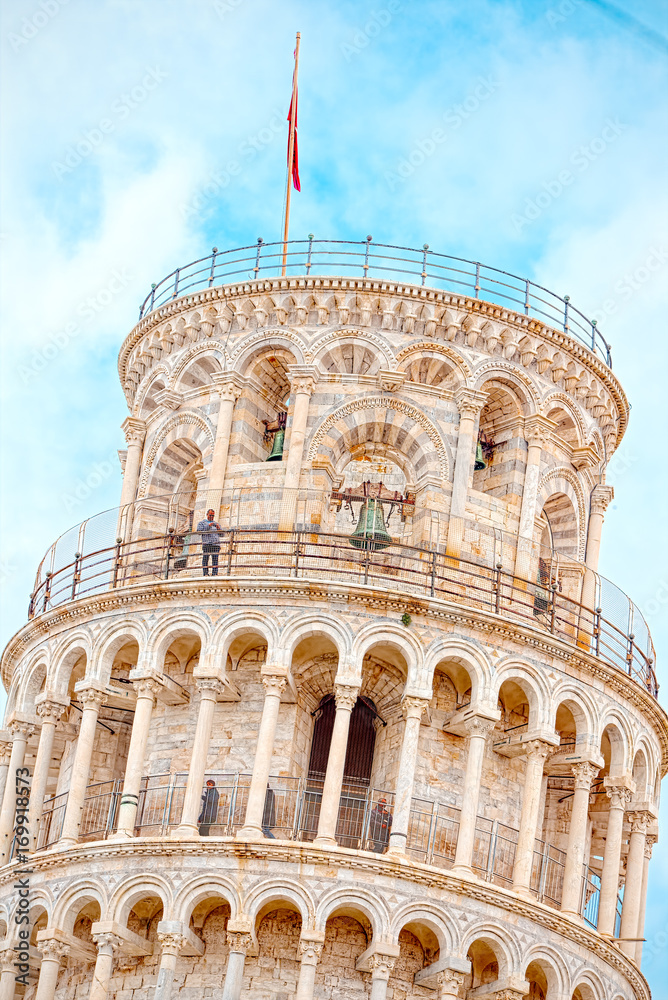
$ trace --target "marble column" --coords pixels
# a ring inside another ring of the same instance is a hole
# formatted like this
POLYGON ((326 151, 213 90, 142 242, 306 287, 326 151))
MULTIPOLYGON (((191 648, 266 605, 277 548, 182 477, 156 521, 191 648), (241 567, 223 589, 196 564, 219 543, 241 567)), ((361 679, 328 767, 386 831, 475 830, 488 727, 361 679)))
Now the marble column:
POLYGON ((0 807, 4 796, 11 755, 12 741, 1 740, 0 743, 0 807))
POLYGON ((526 764, 520 821, 513 873, 513 889, 520 894, 529 895, 531 890, 531 877, 541 797, 544 763, 550 751, 550 745, 540 740, 534 740, 526 743, 526 764))
POLYGON ((406 848, 417 759, 421 718, 429 703, 426 699, 406 695, 402 701, 402 707, 405 718, 405 722, 395 794, 393 813, 393 819, 389 841, 389 850, 405 852, 406 848))
POLYGON ((224 687, 221 681, 215 678, 198 678, 196 684, 200 697, 198 716, 191 754, 190 763, 180 825, 174 832, 174 837, 199 837, 199 832, 197 824, 205 778, 207 758, 209 750, 217 697, 223 692, 224 687))
POLYGON ((461 385, 454 393, 460 416, 454 469, 452 495, 448 527, 446 554, 453 557, 459 557, 463 540, 466 505, 475 451, 474 431, 481 410, 487 399, 488 395, 461 385))
POLYGON ((154 1000, 170 1000, 173 990, 175 972, 178 956, 186 941, 182 934, 174 933, 168 933, 158 932, 157 937, 161 947, 160 962, 154 996, 154 1000))
POLYGON ((645 857, 645 840, 648 827, 655 817, 648 811, 635 811, 630 813, 631 829, 627 859, 625 887, 622 911, 620 935, 620 946, 627 956, 634 958, 636 951, 640 913, 645 857))
POLYGON ((631 798, 631 790, 625 785, 614 785, 614 779, 605 779, 606 793, 610 802, 606 832, 600 891, 597 928, 600 934, 614 937, 623 832, 624 815, 631 798))
POLYGON ((487 739, 495 724, 493 720, 478 716, 474 716, 466 722, 468 752, 462 797, 458 836, 452 873, 456 875, 473 876, 472 863, 478 810, 479 794, 483 763, 487 739))
POLYGON ((152 715, 157 695, 161 689, 159 682, 151 678, 141 678, 133 682, 137 697, 119 811, 117 829, 110 839, 117 840, 132 838, 134 834, 141 783, 144 768, 146 751, 152 715))
MULTIPOLYGON (((605 513, 614 496, 614 491, 612 487, 597 483, 590 495, 590 504, 585 561, 586 571, 583 581, 580 602, 584 607, 593 611, 595 604, 596 582, 603 522, 605 513)), ((583 634, 579 638, 579 644, 588 647, 591 641, 592 616, 585 615, 583 634)))
POLYGON ((647 834, 645 840, 644 861, 638 927, 637 936, 639 940, 636 945, 635 961, 639 968, 641 966, 643 946, 643 939, 644 933, 648 883, 649 865, 651 858, 653 845, 657 842, 657 836, 653 834, 647 834))
POLYGON ((370 1000, 386 1000, 389 979, 395 962, 395 956, 391 956, 376 952, 369 960, 369 966, 371 973, 371 985, 370 1000))
POLYGON ((16 978, 17 970, 13 964, 17 957, 16 952, 12 949, 4 949, 0 954, 0 1000, 14 1000, 16 983, 16 978))
POLYGON ((284 495, 279 526, 281 530, 293 531, 297 499, 302 466, 310 399, 318 378, 318 370, 311 366, 291 366, 289 370, 291 393, 294 398, 288 446, 284 486, 284 495))
POLYGON ((264 674, 261 679, 265 689, 265 697, 258 735, 251 783, 248 796, 244 826, 237 834, 238 839, 263 839, 262 821, 277 725, 281 695, 287 683, 287 678, 283 675, 264 674))
POLYGON ((69 952, 69 948, 58 940, 52 938, 41 941, 38 946, 42 954, 42 960, 39 973, 39 978, 34 1000, 54 1000, 61 961, 69 952))
POLYGON ((599 767, 587 761, 572 765, 575 782, 563 880, 561 911, 572 916, 580 917, 583 886, 584 853, 587 834, 589 799, 592 780, 598 773, 599 767))
POLYGON ((223 490, 232 429, 234 409, 236 403, 243 390, 243 381, 237 373, 222 373, 214 377, 214 382, 220 397, 220 406, 208 485, 209 491, 216 491, 217 498, 209 498, 208 502, 216 511, 216 517, 219 513, 220 496, 223 490))
POLYGON ((243 977, 246 954, 251 945, 252 940, 250 932, 227 931, 227 937, 229 949, 228 961, 223 988, 222 1000, 240 1000, 243 983, 243 977))
MULTIPOLYGON (((34 732, 34 727, 27 723, 15 721, 9 723, 8 728, 13 737, 7 777, 0 815, 0 850, 2 854, 2 863, 8 863, 13 837, 16 811, 17 788, 16 771, 24 767, 27 742, 34 732)), ((29 782, 24 787, 28 790, 30 786, 29 782)))
POLYGON ((295 1000, 313 1000, 316 969, 321 957, 323 946, 323 940, 313 940, 309 938, 301 938, 299 943, 301 960, 299 978, 295 995, 295 1000))
POLYGON ((336 710, 321 801, 317 835, 314 841, 315 845, 328 848, 336 846, 336 831, 343 780, 351 713, 356 703, 359 693, 359 687, 349 684, 335 683, 335 693, 336 710))
POLYGON ((451 998, 455 998, 459 999, 462 995, 464 979, 464 974, 451 970, 444 970, 437 975, 437 1000, 451 1000, 451 998))
POLYGON ((32 781, 29 815, 29 827, 33 851, 38 843, 39 826, 41 819, 46 788, 51 761, 54 738, 57 724, 63 713, 65 706, 60 703, 46 700, 36 705, 36 713, 40 718, 42 723, 32 781))
POLYGON ((122 940, 112 933, 105 932, 92 936, 97 948, 97 957, 90 991, 88 1000, 107 1000, 110 981, 112 977, 114 956, 122 947, 122 940))
MULTIPOLYGON (((127 417, 121 426, 128 446, 124 472, 120 502, 120 518, 123 518, 123 508, 135 501, 142 457, 143 445, 146 433, 146 422, 134 417, 127 417)), ((129 538, 133 519, 129 515, 125 521, 124 541, 129 538)), ((119 519, 119 530, 122 526, 119 519)))
POLYGON ((70 779, 70 784, 60 840, 57 846, 62 850, 74 845, 78 840, 86 791, 90 773, 90 767, 96 732, 99 709, 106 701, 106 692, 90 685, 77 693, 83 705, 83 710, 70 779))
POLYGON ((525 420, 524 431, 528 446, 526 467, 522 497, 514 575, 524 580, 531 580, 534 576, 532 564, 534 557, 534 533, 540 474, 542 451, 556 425, 553 421, 535 414, 525 420))

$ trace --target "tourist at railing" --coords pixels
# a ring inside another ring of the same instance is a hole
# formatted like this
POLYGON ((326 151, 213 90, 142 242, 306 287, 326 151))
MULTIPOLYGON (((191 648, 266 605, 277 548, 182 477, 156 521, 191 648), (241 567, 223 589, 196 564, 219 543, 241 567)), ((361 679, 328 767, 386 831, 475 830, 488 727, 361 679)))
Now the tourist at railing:
POLYGON ((218 523, 214 520, 216 512, 212 509, 208 509, 206 519, 198 522, 196 531, 201 534, 202 542, 202 558, 203 576, 209 575, 208 563, 211 557, 212 575, 218 575, 218 561, 221 544, 221 538, 220 533, 222 529, 218 523))
POLYGON ((372 811, 370 815, 369 832, 372 843, 372 850, 377 853, 382 853, 387 849, 393 817, 391 813, 387 810, 387 799, 381 798, 372 811))
POLYGON ((199 832, 201 836, 209 836, 211 826, 215 824, 217 817, 219 802, 219 795, 212 778, 206 781, 206 788, 203 792, 202 797, 202 808, 198 818, 199 832))
POLYGON ((276 839, 274 834, 270 831, 275 827, 276 823, 275 794, 268 783, 267 787, 262 822, 262 831, 265 836, 271 839, 276 839))

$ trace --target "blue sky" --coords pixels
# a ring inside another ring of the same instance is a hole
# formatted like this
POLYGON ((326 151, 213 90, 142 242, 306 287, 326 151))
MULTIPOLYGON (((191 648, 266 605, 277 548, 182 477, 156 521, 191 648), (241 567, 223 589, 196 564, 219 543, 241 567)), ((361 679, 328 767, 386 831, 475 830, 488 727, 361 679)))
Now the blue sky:
MULTIPOLYGON (((4 0, 0 33, 3 79, 1 256, 3 396, 1 640, 22 625, 35 567, 48 544, 68 526, 117 503, 121 484, 115 450, 124 445, 119 426, 126 412, 116 373, 116 354, 152 281, 217 246, 222 249, 280 236, 285 173, 285 131, 295 30, 302 31, 299 120, 302 193, 294 196, 291 236, 378 240, 468 257, 526 276, 570 298, 585 314, 594 315, 613 348, 614 367, 633 405, 631 424, 609 476, 617 494, 605 524, 601 569, 645 609, 659 654, 659 677, 665 676, 668 549, 665 523, 666 329, 668 254, 666 173, 668 10, 660 0, 625 0, 625 6, 594 0, 550 0, 449 3, 442 0, 331 0, 327 3, 280 0, 4 0), (420 165, 409 169, 414 150, 428 151, 420 165), (76 159, 82 139, 91 150, 76 159)), ((659 843, 652 866, 646 969, 657 997, 667 996, 660 974, 660 944, 668 945, 668 851, 659 843)))

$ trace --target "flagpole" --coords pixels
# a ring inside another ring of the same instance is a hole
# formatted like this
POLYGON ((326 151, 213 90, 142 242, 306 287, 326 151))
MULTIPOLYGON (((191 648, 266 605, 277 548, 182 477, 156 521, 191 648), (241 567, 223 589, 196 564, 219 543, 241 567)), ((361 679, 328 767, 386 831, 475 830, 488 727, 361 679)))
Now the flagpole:
POLYGON ((286 276, 287 256, 287 250, 291 196, 293 163, 296 113, 295 100, 297 85, 300 39, 300 35, 298 31, 296 35, 295 59, 291 103, 291 117, 289 135, 287 178, 283 243, 282 270, 282 276, 286 276))

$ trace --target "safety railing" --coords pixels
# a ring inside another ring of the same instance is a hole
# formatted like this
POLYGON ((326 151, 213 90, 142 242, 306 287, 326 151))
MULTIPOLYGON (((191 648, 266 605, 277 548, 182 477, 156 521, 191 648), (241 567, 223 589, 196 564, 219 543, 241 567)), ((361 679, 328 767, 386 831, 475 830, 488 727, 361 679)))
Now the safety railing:
MULTIPOLYGON (((310 843, 317 835, 324 776, 312 775, 307 777, 271 776, 262 819, 263 831, 268 838, 310 843)), ((377 853, 386 852, 392 828, 394 793, 345 778, 340 799, 335 838, 341 847, 377 853)), ((447 870, 453 865, 459 830, 460 810, 452 805, 416 796, 412 799, 406 845, 407 853, 423 863, 447 870)), ((187 776, 186 772, 156 774, 142 778, 135 827, 135 836, 164 838, 181 823, 187 776)), ((233 837, 244 825, 251 774, 209 771, 204 781, 214 781, 213 792, 203 799, 197 822, 201 836, 233 837)), ((472 867, 482 880, 509 888, 512 884, 518 829, 478 815, 475 832, 472 867)), ((87 786, 79 841, 105 840, 115 831, 123 783, 118 779, 87 786)), ((535 843, 530 888, 537 899, 557 908, 561 901, 566 854, 556 847, 537 839, 535 843)), ((52 848, 61 837, 68 792, 45 799, 36 850, 52 848)), ((588 925, 596 927, 600 892, 600 878, 590 867, 583 870, 581 912, 588 925)), ((617 935, 620 929, 622 895, 617 900, 617 935)))
POLYGON ((33 593, 29 608, 30 618, 69 600, 140 583, 210 576, 294 578, 344 582, 396 590, 419 597, 438 597, 499 615, 511 615, 578 646, 627 673, 656 697, 659 692, 651 658, 638 643, 634 632, 626 632, 603 615, 601 607, 591 609, 558 591, 556 582, 548 587, 513 575, 497 565, 495 569, 466 558, 452 558, 434 548, 420 548, 395 542, 380 549, 372 539, 354 548, 346 535, 272 529, 239 528, 220 531, 215 552, 203 554, 203 546, 194 532, 187 543, 173 532, 125 542, 84 555, 77 553, 74 561, 46 577, 33 593))
POLYGON ((425 243, 421 249, 375 243, 370 236, 360 241, 317 240, 311 235, 307 240, 288 241, 284 267, 283 243, 265 243, 260 237, 254 245, 223 251, 214 248, 211 254, 176 269, 152 287, 140 308, 139 319, 180 296, 221 284, 242 283, 264 278, 311 276, 391 280, 435 288, 471 298, 485 300, 522 314, 533 316, 549 325, 557 328, 584 344, 611 366, 611 347, 597 330, 597 320, 590 320, 572 305, 568 295, 560 296, 529 280, 481 263, 435 252, 425 243))

